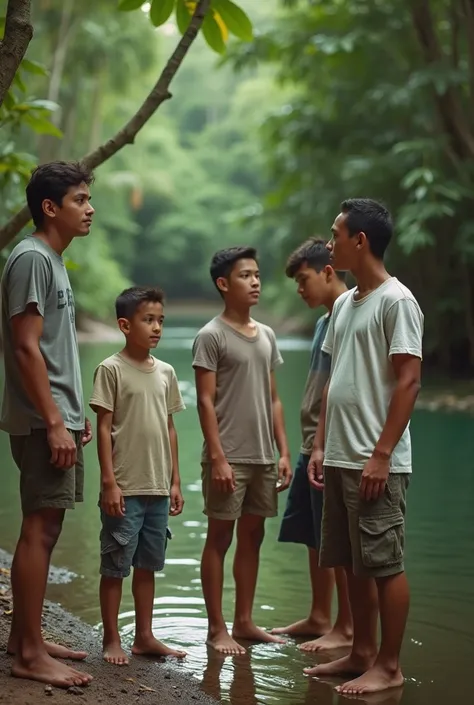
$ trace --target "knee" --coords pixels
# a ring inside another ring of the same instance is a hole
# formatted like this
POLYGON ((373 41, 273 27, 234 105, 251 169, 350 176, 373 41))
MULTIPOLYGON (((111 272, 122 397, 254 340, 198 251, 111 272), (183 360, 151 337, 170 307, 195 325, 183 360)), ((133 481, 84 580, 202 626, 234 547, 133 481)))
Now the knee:
POLYGON ((24 521, 21 532, 21 540, 28 543, 41 544, 42 547, 50 552, 54 549, 62 530, 62 520, 58 518, 57 520, 46 521, 24 521))
POLYGON ((265 534, 265 530, 263 522, 261 523, 249 526, 247 525, 239 527, 238 538, 239 542, 254 548, 261 548, 265 534))
POLYGON ((231 544, 233 536, 233 527, 231 528, 226 528, 219 531, 214 532, 209 532, 207 537, 206 544, 207 547, 215 551, 221 555, 225 555, 227 552, 231 544))

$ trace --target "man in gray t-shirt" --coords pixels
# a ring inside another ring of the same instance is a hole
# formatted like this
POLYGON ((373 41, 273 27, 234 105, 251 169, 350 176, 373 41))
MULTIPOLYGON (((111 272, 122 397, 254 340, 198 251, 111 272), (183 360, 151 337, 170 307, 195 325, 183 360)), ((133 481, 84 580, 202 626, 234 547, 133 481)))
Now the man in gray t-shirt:
POLYGON ((14 657, 12 675, 48 683, 60 687, 89 684, 91 677, 57 661, 54 657, 81 659, 87 654, 43 641, 41 630, 42 610, 51 554, 60 534, 66 509, 73 509, 76 501, 82 501, 83 489, 82 447, 91 440, 91 424, 85 419, 75 322, 74 299, 62 254, 73 238, 88 235, 94 210, 91 206, 89 187, 93 179, 91 172, 83 164, 56 162, 40 166, 33 173, 25 194, 37 232, 23 240, 12 250, 4 269, 1 285, 5 380, 0 427, 9 434, 12 454, 20 472, 20 490, 23 520, 12 568, 14 612, 8 650, 14 657))

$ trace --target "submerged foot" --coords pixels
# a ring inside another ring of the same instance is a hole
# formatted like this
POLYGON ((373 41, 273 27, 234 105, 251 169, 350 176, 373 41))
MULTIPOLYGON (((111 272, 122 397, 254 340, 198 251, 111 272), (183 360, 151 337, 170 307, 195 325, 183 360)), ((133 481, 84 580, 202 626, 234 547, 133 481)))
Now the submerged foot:
POLYGON ((381 692, 393 688, 398 688, 404 684, 404 678, 400 669, 392 670, 391 671, 376 664, 364 672, 361 676, 342 685, 335 688, 340 694, 349 695, 360 695, 381 692))
POLYGON ((157 639, 152 634, 149 637, 141 639, 135 639, 135 643, 132 647, 132 652, 134 655, 167 657, 186 658, 186 651, 173 649, 167 646, 157 639))
POLYGON ((303 643, 298 647, 301 651, 313 653, 314 652, 351 647, 353 639, 352 634, 348 632, 344 632, 335 628, 331 630, 331 631, 317 639, 303 643))
POLYGON ((29 660, 16 657, 11 670, 12 676, 46 683, 58 688, 68 688, 72 686, 87 686, 92 680, 92 676, 60 663, 48 654, 44 652, 29 660))
POLYGON ((111 642, 107 644, 105 642, 103 645, 103 659, 108 663, 115 665, 124 666, 129 664, 129 659, 127 655, 123 649, 122 649, 120 641, 116 642, 111 642))
POLYGON ((245 648, 239 645, 230 635, 226 630, 225 630, 214 633, 209 632, 207 637, 206 644, 220 654, 229 655, 242 655, 246 653, 245 648))
POLYGON ((314 667, 304 669, 304 674, 320 678, 329 677, 329 678, 350 675, 358 676, 364 673, 370 669, 373 663, 374 659, 364 657, 360 657, 350 654, 350 655, 328 663, 320 664, 314 667))
POLYGON ((277 636, 258 627, 252 622, 246 623, 234 624, 232 635, 235 638, 257 642, 283 644, 287 642, 277 636))
MULTIPOLYGON (((87 656, 87 652, 74 650, 62 645, 47 641, 45 641, 44 646, 47 652, 51 657, 64 659, 79 660, 84 660, 87 656)), ((10 639, 7 646, 7 653, 12 656, 14 656, 16 652, 16 648, 10 639)))
POLYGON ((284 627, 274 628, 269 632, 274 635, 283 634, 296 637, 303 636, 319 636, 326 634, 330 628, 330 624, 324 621, 318 622, 309 618, 301 620, 284 627))

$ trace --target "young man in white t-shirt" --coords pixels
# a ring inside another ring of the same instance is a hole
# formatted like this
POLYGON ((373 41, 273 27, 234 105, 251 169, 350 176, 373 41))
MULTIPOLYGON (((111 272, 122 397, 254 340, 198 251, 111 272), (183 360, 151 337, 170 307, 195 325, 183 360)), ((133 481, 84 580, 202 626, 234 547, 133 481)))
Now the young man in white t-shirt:
POLYGON ((356 279, 357 286, 337 299, 322 349, 331 356, 331 372, 323 397, 320 419, 309 469, 312 484, 325 490, 320 560, 323 567, 346 566, 354 625, 354 642, 350 656, 305 671, 319 677, 354 675, 355 679, 336 688, 343 695, 359 695, 400 686, 405 682, 398 662, 409 608, 409 590, 403 563, 405 532, 406 493, 412 469, 409 422, 420 387, 423 323, 423 315, 412 293, 385 269, 383 257, 392 235, 393 226, 389 212, 381 205, 369 199, 351 199, 344 202, 332 228, 333 237, 328 246, 332 255, 332 266, 337 270, 349 270, 356 279), (378 653, 376 637, 379 607, 382 639, 378 653))

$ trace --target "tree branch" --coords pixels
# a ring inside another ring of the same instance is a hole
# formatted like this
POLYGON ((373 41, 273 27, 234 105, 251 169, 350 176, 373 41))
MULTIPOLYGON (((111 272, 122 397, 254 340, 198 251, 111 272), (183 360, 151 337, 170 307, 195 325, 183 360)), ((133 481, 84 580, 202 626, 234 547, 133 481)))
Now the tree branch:
MULTIPOLYGON (((442 94, 435 92, 435 100, 441 122, 446 133, 450 139, 455 152, 460 159, 474 158, 474 136, 471 131, 458 94, 453 86, 448 86, 442 94)), ((442 63, 445 58, 436 31, 429 0, 412 0, 411 5, 412 20, 425 61, 430 67, 442 63)))
POLYGON ((468 62, 469 70, 469 78, 470 100, 471 112, 474 116, 474 0, 463 0, 463 7, 465 18, 465 23, 467 35, 468 62))
MULTIPOLYGON (((169 91, 169 87, 187 54, 199 31, 210 6, 211 0, 199 0, 188 27, 162 71, 156 84, 137 112, 121 130, 104 144, 88 154, 82 160, 93 170, 109 159, 126 145, 133 143, 137 134, 156 112, 161 104, 172 97, 169 91)), ((30 217, 29 209, 26 206, 5 224, 0 230, 0 250, 4 248, 27 223, 30 217)))
POLYGON ((25 54, 29 44, 33 36, 33 28, 30 21, 31 0, 8 0, 7 10, 5 22, 5 29, 3 38, 0 42, 0 106, 2 105, 6 94, 10 87, 15 76, 17 70, 25 54))

